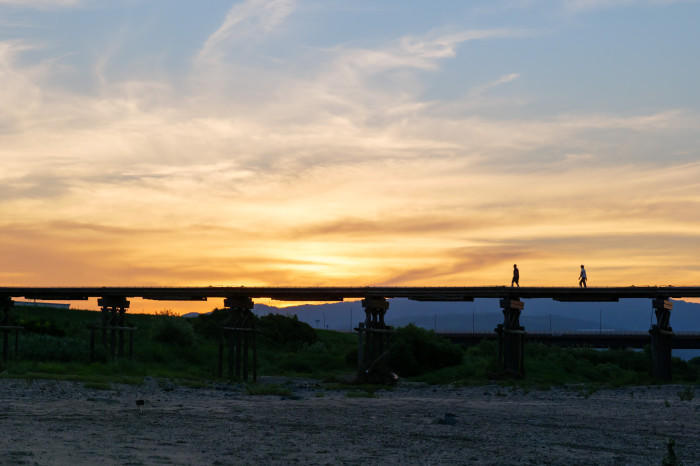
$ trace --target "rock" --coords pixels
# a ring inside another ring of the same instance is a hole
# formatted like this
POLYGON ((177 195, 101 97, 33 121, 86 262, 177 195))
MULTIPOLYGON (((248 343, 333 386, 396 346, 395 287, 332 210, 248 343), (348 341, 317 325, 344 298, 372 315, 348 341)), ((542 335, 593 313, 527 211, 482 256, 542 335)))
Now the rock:
POLYGON ((445 413, 443 418, 441 418, 437 419, 436 423, 438 424, 445 425, 449 425, 453 426, 457 424, 457 422, 456 415, 452 413, 445 413))

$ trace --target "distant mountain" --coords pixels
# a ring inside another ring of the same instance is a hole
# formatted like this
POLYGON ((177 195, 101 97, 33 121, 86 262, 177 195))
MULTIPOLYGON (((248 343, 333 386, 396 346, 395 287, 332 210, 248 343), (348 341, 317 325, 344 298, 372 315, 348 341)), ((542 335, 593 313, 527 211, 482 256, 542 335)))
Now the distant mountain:
MULTIPOLYGON (((606 330, 611 331, 647 331, 655 319, 650 301, 642 299, 628 299, 615 303, 565 303, 544 299, 525 300, 525 308, 521 316, 521 323, 529 332, 550 332, 606 330)), ((440 332, 458 332, 462 331, 491 332, 503 319, 497 299, 478 299, 473 302, 449 302, 441 303, 412 301, 405 299, 392 299, 385 318, 388 325, 403 326, 410 323, 440 332)), ((357 326, 366 317, 359 301, 358 301, 315 305, 308 304, 285 308, 278 308, 257 303, 254 311, 259 315, 270 313, 297 315, 300 320, 309 323, 312 327, 348 331, 357 326)), ((670 324, 676 332, 700 331, 700 304, 675 301, 670 324)))
POLYGON ((211 312, 203 313, 195 312, 191 312, 189 313, 183 314, 179 317, 188 318, 195 318, 200 316, 201 315, 206 315, 211 314, 211 312))
MULTIPOLYGON (((551 332, 555 333, 592 331, 623 332, 646 332, 655 321, 650 299, 628 299, 615 303, 566 303, 545 299, 524 300, 525 305, 520 321, 528 333, 551 332)), ((497 299, 478 299, 473 302, 419 302, 406 299, 392 299, 385 318, 387 324, 397 327, 412 324, 439 332, 491 332, 504 319, 497 299)), ((253 311, 258 315, 274 314, 295 315, 313 327, 349 332, 366 318, 360 301, 323 304, 307 304, 285 308, 256 304, 253 311)), ((700 332, 700 304, 675 300, 671 318, 671 325, 675 332, 700 332)), ((700 355, 700 350, 674 350, 674 354, 687 359, 700 355)), ((189 313, 184 317, 196 317, 198 313, 189 313)))

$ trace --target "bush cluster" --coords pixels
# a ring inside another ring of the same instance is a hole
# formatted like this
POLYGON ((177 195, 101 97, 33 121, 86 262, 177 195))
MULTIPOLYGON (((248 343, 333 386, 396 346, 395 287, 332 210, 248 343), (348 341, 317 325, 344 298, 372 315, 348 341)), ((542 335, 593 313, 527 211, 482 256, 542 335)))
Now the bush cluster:
POLYGON ((86 349, 86 340, 72 337, 61 337, 43 334, 31 333, 20 336, 20 355, 22 359, 37 361, 86 361, 88 356, 86 349))
POLYGON ((46 335, 61 337, 65 336, 66 332, 53 321, 37 319, 19 319, 18 325, 22 326, 24 331, 28 333, 32 333, 46 335))
POLYGON ((193 345, 194 341, 194 331, 188 320, 180 317, 170 316, 158 316, 153 328, 153 340, 170 345, 176 345, 182 347, 188 347, 193 345))
MULTIPOLYGON (((290 317, 279 314, 270 314, 258 317, 251 313, 249 317, 263 340, 263 343, 275 348, 290 351, 296 351, 314 344, 318 339, 315 330, 309 325, 298 320, 296 314, 290 317)), ((196 332, 208 338, 219 338, 222 334, 222 327, 231 325, 231 312, 225 309, 216 309, 212 313, 200 316, 192 321, 196 332)))
POLYGON ((208 314, 201 314, 196 318, 191 320, 193 327, 196 332, 210 339, 219 338, 222 333, 222 327, 226 326, 230 318, 230 312, 225 309, 216 309, 208 314))
POLYGON ((420 375, 427 372, 450 366, 458 365, 462 362, 463 352, 460 346, 454 344, 432 332, 411 324, 398 329, 392 338, 388 363, 391 368, 402 377, 408 377, 420 375))
POLYGON ((316 342, 318 338, 314 329, 309 325, 298 320, 297 316, 289 317, 278 314, 268 314, 258 319, 257 327, 264 339, 281 349, 285 349, 289 351, 297 351, 316 342))

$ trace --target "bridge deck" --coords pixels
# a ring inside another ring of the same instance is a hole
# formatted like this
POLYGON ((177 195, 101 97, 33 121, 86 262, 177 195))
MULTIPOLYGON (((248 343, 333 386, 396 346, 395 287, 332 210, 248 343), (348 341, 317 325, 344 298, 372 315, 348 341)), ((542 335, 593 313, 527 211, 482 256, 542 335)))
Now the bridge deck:
POLYGON ((254 298, 268 298, 287 301, 341 301, 345 298, 364 298, 368 297, 405 298, 422 301, 471 301, 476 298, 520 298, 524 299, 547 298, 562 301, 615 301, 625 298, 693 298, 700 297, 700 287, 690 286, 676 287, 672 286, 658 287, 590 287, 585 289, 574 287, 530 287, 514 288, 503 286, 463 287, 247 287, 238 287, 0 287, 0 297, 51 300, 83 300, 93 297, 132 297, 156 300, 169 300, 176 301, 189 300, 204 301, 209 298, 245 297, 254 298))
MULTIPOLYGON (((642 348, 650 344, 650 337, 648 332, 641 333, 577 333, 559 334, 537 333, 527 333, 526 338, 528 342, 537 342, 559 346, 582 346, 598 348, 642 348)), ((444 333, 439 334, 455 343, 469 346, 478 344, 483 340, 497 340, 499 336, 495 333, 444 333)), ((673 349, 700 349, 700 333, 674 333, 671 345, 673 349)))

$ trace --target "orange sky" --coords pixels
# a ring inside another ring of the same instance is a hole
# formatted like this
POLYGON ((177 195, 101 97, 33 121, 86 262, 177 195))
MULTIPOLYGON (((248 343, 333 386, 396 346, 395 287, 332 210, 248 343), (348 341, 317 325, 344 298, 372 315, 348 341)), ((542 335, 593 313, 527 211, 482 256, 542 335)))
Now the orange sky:
MULTIPOLYGON (((700 285, 700 114, 695 83, 688 88, 698 41, 648 44, 642 61, 635 42, 594 40, 623 30, 599 20, 596 10, 614 2, 569 7, 550 19, 529 24, 525 16, 489 16, 465 6, 404 21, 395 12, 393 25, 354 31, 347 37, 307 15, 323 14, 329 24, 364 11, 309 10, 307 2, 260 0, 233 1, 228 12, 202 9, 177 39, 167 40, 168 15, 152 17, 145 36, 137 14, 119 17, 83 1, 0 2, 0 71, 0 284, 5 286, 230 285, 358 286, 371 285, 477 286, 510 284, 512 263, 519 263, 522 286, 576 285, 580 264, 586 264, 590 285, 700 285), (88 30, 81 14, 102 22, 103 31, 88 30), (565 54, 555 51, 558 42, 571 46, 565 54), (662 66, 664 82, 652 72, 662 66)), ((683 5, 618 4, 651 24, 676 17, 683 5)), ((184 309, 195 305, 151 303, 143 310, 184 309)), ((678 24, 672 33, 696 34, 698 30, 678 24)))

